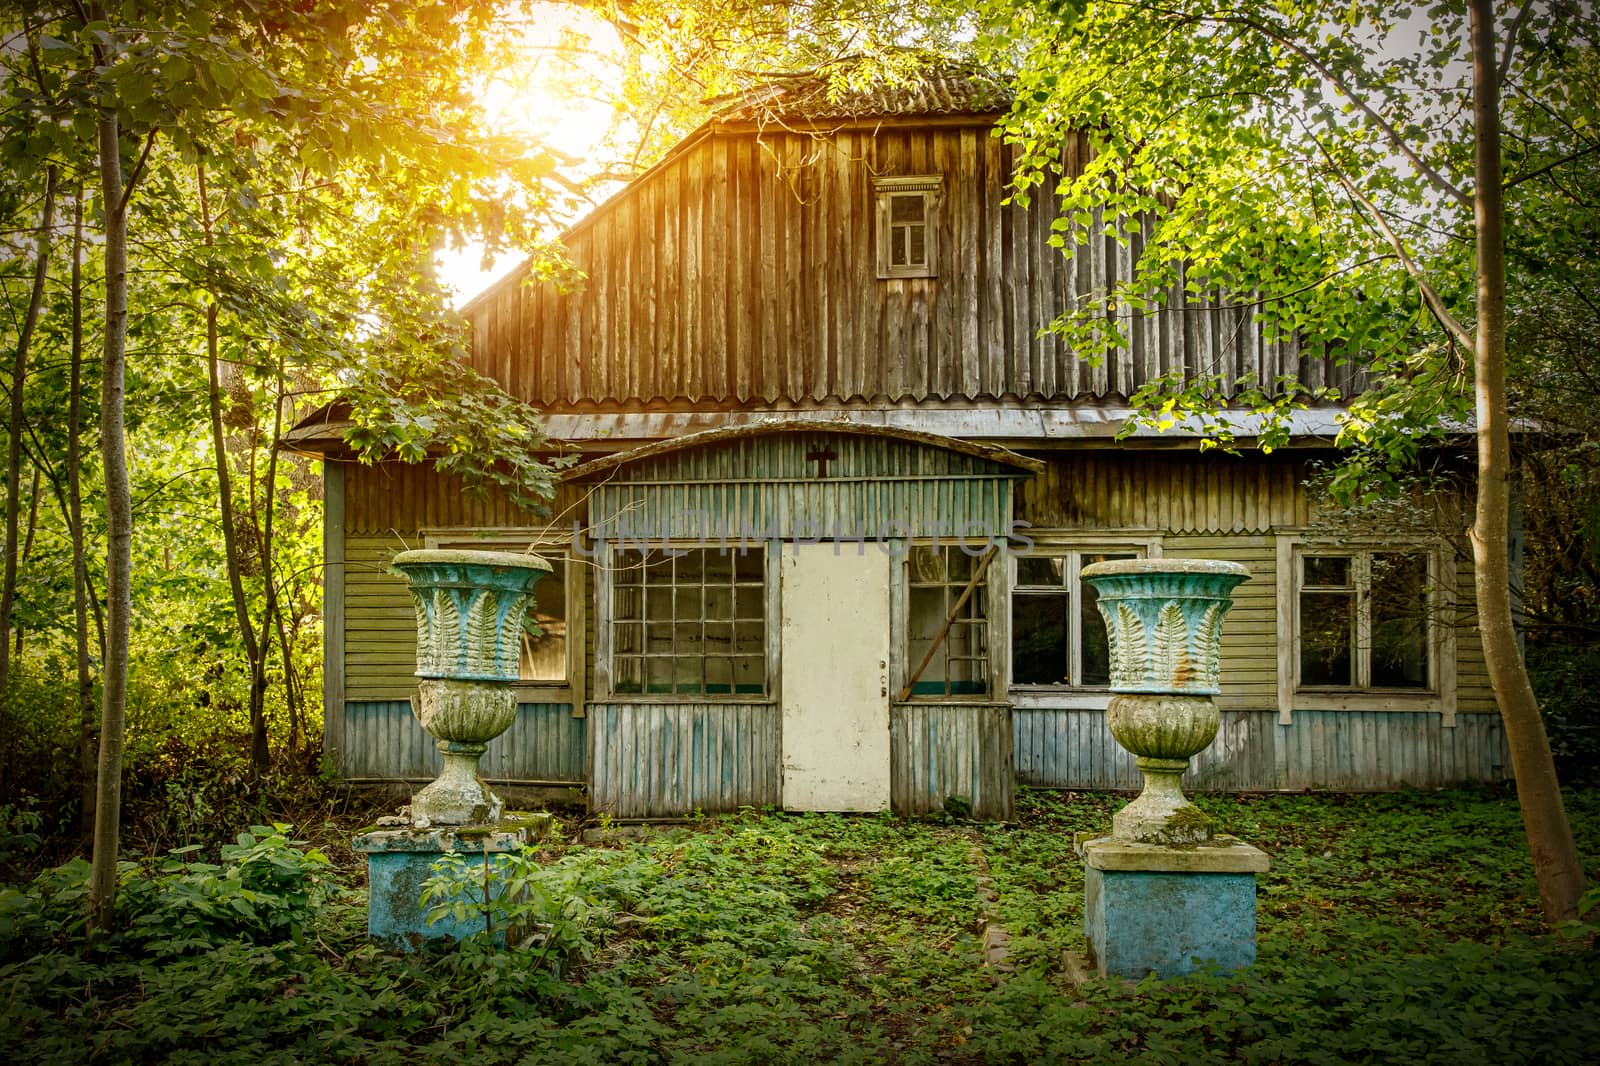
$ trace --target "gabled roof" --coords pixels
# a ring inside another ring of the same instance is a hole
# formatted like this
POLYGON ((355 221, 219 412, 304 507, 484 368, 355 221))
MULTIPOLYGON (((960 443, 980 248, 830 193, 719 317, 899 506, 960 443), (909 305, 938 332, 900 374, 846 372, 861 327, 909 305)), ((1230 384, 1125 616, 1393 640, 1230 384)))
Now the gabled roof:
POLYGON ((760 121, 769 118, 809 121, 830 121, 880 117, 973 115, 998 113, 1011 107, 1011 93, 1003 80, 976 66, 946 66, 919 69, 899 78, 885 71, 870 71, 870 82, 853 85, 847 66, 771 76, 759 87, 710 99, 714 122, 760 121))

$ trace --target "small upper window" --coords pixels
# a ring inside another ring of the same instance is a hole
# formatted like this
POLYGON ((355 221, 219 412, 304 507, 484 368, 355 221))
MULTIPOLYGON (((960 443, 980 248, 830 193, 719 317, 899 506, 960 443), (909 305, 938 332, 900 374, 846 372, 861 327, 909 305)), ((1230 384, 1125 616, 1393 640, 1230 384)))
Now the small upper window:
POLYGON ((938 209, 941 180, 938 176, 888 177, 875 179, 874 186, 876 196, 878 271, 879 278, 931 277, 936 275, 937 253, 938 209))

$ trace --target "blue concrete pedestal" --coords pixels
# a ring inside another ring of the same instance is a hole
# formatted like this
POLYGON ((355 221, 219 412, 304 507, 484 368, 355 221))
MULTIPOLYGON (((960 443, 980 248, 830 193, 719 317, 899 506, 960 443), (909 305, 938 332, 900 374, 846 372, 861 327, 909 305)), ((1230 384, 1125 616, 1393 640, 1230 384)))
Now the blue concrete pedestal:
MULTIPOLYGON (((430 925, 426 921, 427 909, 420 903, 424 884, 433 874, 432 865, 448 852, 458 852, 470 868, 482 869, 484 864, 503 861, 507 855, 542 838, 548 825, 548 815, 515 817, 509 816, 496 826, 422 829, 413 827, 379 828, 356 835, 352 849, 367 856, 369 893, 368 936, 391 950, 416 951, 425 941, 446 938, 460 940, 485 930, 485 920, 478 916, 459 921, 450 916, 430 925)), ((473 903, 482 903, 481 887, 473 897, 473 903)))
POLYGON ((1151 973, 1163 978, 1187 974, 1206 961, 1228 970, 1247 966, 1255 961, 1255 875, 1270 868, 1267 854, 1232 837, 1218 837, 1210 843, 1189 847, 1172 847, 1102 838, 1080 842, 1078 850, 1085 863, 1085 927, 1093 964, 1100 976, 1140 979, 1151 973))

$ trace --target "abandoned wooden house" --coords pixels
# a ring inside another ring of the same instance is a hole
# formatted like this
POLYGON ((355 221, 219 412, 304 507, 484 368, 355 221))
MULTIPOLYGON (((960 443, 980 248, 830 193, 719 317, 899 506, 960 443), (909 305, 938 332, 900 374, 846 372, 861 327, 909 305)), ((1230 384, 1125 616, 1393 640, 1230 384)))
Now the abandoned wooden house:
MULTIPOLYGON (((1504 737, 1473 624, 1469 562, 1443 537, 1329 533, 1305 484, 1311 465, 1329 454, 1334 411, 1299 412, 1293 445, 1268 454, 1205 452, 1183 431, 1116 439, 1134 389, 1174 369, 1351 386, 1348 371, 1264 338, 1247 307, 1154 314, 1134 322, 1129 347, 1092 366, 1042 329, 1080 294, 1128 276, 1141 245, 1099 238, 1064 255, 1048 245, 1053 213, 1044 196, 1025 207, 1006 202, 1011 150, 990 132, 1008 102, 985 80, 931 76, 918 86, 831 97, 803 79, 728 106, 567 233, 570 256, 587 281, 570 292, 513 275, 468 304, 473 366, 544 413, 547 435, 583 450, 542 526, 500 499, 476 500, 425 466, 351 463, 334 414, 299 427, 298 446, 326 457, 326 746, 347 781, 429 780, 439 757, 412 715, 415 623, 403 580, 387 571, 391 554, 413 546, 535 546, 556 568, 537 591, 541 636, 526 638, 519 719, 482 760, 491 781, 577 789, 593 809, 629 820, 754 807, 919 813, 944 807, 1007 818, 1016 787, 1137 788, 1140 775, 1106 730, 1106 636, 1080 567, 1120 556, 1214 557, 1246 563, 1252 572, 1223 628, 1221 733, 1189 773, 1196 789, 1387 789, 1506 777, 1504 737)), ((1065 144, 1064 166, 1077 166, 1086 144, 1065 144)))

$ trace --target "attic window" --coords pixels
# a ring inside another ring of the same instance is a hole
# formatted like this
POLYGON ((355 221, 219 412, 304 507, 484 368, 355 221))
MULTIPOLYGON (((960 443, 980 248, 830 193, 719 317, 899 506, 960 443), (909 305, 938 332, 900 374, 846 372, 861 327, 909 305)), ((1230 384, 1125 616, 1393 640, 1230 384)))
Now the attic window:
POLYGON ((874 179, 877 226, 877 268, 879 278, 936 277, 938 212, 942 178, 934 176, 885 177, 874 179))

